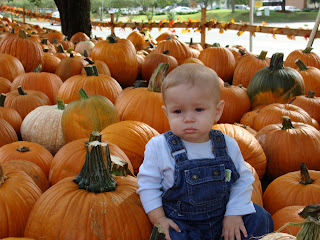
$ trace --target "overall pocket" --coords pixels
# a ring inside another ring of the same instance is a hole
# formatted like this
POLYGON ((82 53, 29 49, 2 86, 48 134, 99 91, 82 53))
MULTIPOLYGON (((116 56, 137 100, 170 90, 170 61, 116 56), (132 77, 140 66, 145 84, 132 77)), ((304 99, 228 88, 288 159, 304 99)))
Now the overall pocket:
POLYGON ((208 166, 203 166, 190 169, 185 171, 185 177, 187 185, 189 203, 193 205, 202 205, 217 202, 222 204, 222 200, 227 193, 227 184, 225 181, 225 167, 223 163, 218 165, 208 166))

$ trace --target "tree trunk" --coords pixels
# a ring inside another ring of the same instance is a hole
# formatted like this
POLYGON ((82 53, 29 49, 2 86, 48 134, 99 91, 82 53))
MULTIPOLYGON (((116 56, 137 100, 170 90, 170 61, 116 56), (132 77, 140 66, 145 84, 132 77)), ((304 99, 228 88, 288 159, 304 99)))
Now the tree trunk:
POLYGON ((62 33, 70 39, 72 35, 78 32, 82 32, 86 34, 91 38, 91 28, 92 30, 90 15, 90 0, 54 0, 60 13, 61 25, 62 33))
POLYGON ((281 7, 282 7, 282 11, 285 11, 286 1, 287 0, 282 0, 281 7))

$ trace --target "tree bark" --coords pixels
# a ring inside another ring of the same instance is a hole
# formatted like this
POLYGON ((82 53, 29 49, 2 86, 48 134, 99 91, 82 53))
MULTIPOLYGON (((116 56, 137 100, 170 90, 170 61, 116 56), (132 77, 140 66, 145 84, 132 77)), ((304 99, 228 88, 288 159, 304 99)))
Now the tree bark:
POLYGON ((54 0, 60 13, 60 16, 62 33, 68 37, 69 41, 73 34, 78 32, 82 32, 86 34, 91 38, 91 28, 92 30, 90 15, 90 0, 54 0))

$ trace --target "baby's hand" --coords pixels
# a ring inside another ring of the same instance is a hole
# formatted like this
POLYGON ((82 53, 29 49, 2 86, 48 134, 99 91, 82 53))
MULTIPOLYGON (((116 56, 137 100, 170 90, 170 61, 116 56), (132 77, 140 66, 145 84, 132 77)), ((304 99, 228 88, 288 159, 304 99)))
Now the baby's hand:
POLYGON ((232 240, 236 239, 237 240, 241 240, 241 232, 243 233, 244 237, 247 237, 247 232, 243 221, 242 216, 234 215, 228 215, 230 216, 225 216, 223 221, 222 238, 223 236, 225 240, 232 240))
POLYGON ((167 240, 171 240, 169 233, 169 228, 172 227, 175 231, 180 232, 180 228, 179 227, 174 221, 166 217, 162 217, 157 219, 157 223, 161 225, 165 232, 165 239, 167 240))

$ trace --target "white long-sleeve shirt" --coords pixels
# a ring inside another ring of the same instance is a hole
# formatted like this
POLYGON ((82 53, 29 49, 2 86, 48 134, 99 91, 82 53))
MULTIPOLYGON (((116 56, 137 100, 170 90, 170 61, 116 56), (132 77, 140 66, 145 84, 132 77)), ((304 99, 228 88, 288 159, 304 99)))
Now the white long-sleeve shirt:
MULTIPOLYGON (((174 177, 175 161, 171 154, 164 135, 162 134, 151 139, 146 145, 143 162, 139 169, 138 178, 138 183, 139 189, 137 190, 146 213, 162 206, 162 193, 174 185, 174 177)), ((254 178, 251 172, 246 165, 236 140, 224 134, 227 147, 227 151, 241 177, 232 185, 229 201, 226 207, 226 211, 225 215, 244 215, 254 213, 255 209, 251 200, 252 193, 254 178)), ((187 155, 188 159, 210 158, 214 158, 214 154, 212 152, 212 147, 211 140, 203 143, 194 143, 183 141, 184 144, 187 150, 187 155)))

